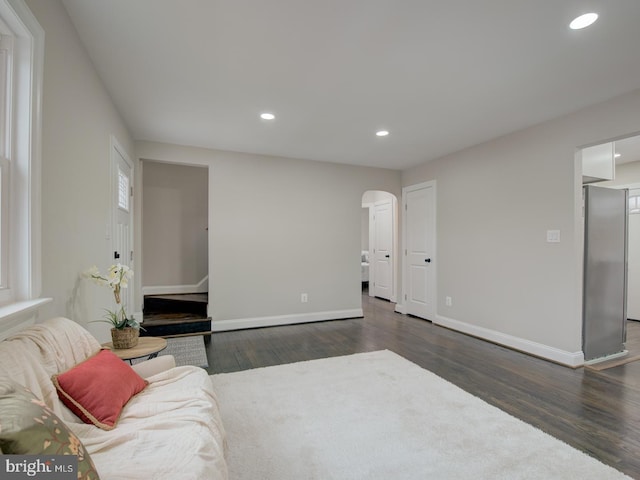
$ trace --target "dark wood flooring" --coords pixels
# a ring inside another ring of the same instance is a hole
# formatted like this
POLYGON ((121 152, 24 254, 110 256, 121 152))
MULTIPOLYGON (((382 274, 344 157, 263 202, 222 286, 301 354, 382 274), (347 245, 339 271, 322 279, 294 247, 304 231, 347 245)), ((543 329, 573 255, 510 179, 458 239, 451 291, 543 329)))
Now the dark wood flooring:
MULTIPOLYGON (((210 373, 232 372, 247 369, 375 350, 388 349, 452 382, 470 393, 540 429, 634 478, 640 478, 640 361, 598 372, 582 368, 571 369, 434 325, 427 321, 393 312, 394 304, 363 295, 364 318, 237 331, 214 333, 207 349, 210 373)), ((640 324, 630 324, 629 339, 640 338, 640 324)), ((435 394, 433 399, 425 398, 426 404, 437 399, 435 394)))

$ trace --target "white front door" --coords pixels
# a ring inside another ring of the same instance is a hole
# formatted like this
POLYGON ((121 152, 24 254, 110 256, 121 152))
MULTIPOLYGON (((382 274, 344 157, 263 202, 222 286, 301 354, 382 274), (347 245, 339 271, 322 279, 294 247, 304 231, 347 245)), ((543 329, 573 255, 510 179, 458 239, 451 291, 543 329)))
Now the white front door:
POLYGON ((434 304, 435 272, 435 185, 432 181, 424 184, 403 188, 405 211, 405 238, 404 287, 405 295, 406 313, 427 319, 433 316, 435 312, 434 304))
MULTIPOLYGON (((132 216, 133 212, 132 197, 132 187, 133 183, 132 172, 132 166, 125 152, 113 138, 111 156, 112 160, 113 193, 112 264, 118 263, 133 268, 132 229, 132 216)), ((128 287, 122 291, 121 298, 128 314, 133 314, 133 282, 128 287)))
POLYGON ((382 202, 377 202, 374 206, 374 259, 373 266, 375 271, 373 275, 374 281, 374 295, 384 299, 391 300, 393 293, 393 202, 389 200, 382 202))

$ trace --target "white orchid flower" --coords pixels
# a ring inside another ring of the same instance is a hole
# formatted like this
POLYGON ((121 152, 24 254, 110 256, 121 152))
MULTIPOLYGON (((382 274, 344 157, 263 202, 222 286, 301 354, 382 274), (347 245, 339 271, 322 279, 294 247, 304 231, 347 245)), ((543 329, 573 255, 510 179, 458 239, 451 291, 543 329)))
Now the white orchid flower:
POLYGON ((99 285, 106 285, 108 282, 106 278, 101 275, 96 265, 94 265, 84 272, 82 273, 82 277, 92 280, 95 283, 99 285))
MULTIPOLYGON (((133 271, 129 266, 118 263, 109 267, 106 277, 102 275, 96 266, 93 266, 81 274, 83 277, 91 280, 100 285, 108 286, 112 289, 116 304, 121 305, 121 296, 120 294, 121 288, 127 288, 129 280, 133 277, 133 271)), ((122 328, 122 326, 134 326, 135 321, 132 317, 130 320, 123 307, 119 311, 113 312, 107 310, 109 318, 116 328, 122 328)))

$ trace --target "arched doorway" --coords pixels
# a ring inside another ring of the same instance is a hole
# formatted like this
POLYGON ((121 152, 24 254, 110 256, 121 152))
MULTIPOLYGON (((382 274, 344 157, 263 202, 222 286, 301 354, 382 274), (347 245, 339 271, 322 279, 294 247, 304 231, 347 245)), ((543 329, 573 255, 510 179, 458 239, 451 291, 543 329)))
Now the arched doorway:
POLYGON ((398 202, 396 196, 388 192, 375 190, 364 192, 362 197, 361 234, 361 273, 363 290, 369 295, 384 299, 394 303, 397 301, 398 265, 397 255, 398 251, 398 202))

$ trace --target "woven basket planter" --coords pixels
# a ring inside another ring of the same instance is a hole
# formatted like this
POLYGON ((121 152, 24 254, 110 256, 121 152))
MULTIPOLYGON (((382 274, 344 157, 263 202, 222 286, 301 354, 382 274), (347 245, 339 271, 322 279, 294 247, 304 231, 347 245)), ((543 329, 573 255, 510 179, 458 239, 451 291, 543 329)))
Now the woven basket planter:
POLYGON ((130 327, 126 327, 121 329, 112 328, 111 331, 113 347, 115 349, 125 349, 134 347, 138 344, 139 336, 139 329, 130 327))

